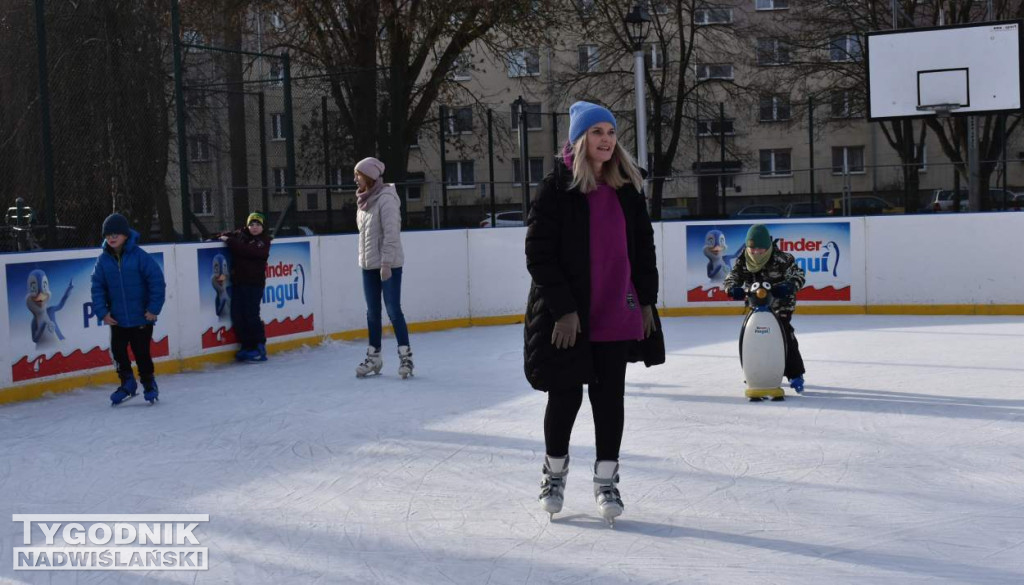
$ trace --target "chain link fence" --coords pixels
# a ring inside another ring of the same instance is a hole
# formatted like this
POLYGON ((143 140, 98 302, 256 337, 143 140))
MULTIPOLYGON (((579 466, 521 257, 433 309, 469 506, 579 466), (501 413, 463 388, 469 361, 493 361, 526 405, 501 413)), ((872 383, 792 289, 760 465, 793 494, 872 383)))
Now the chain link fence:
MULTIPOLYGON (((355 232, 354 163, 373 152, 356 152, 361 131, 341 113, 337 81, 371 80, 384 100, 388 83, 385 71, 376 69, 325 74, 279 52, 256 50, 241 42, 230 50, 190 29, 187 17, 181 32, 180 101, 176 99, 174 46, 168 41, 168 6, 160 0, 112 0, 108 3, 46 3, 42 21, 33 0, 10 0, 0 28, 0 204, 6 211, 0 230, 0 251, 96 246, 103 218, 113 210, 126 214, 145 242, 197 240, 240 226, 250 210, 264 210, 275 237, 355 232)), ((868 164, 863 153, 830 146, 798 123, 777 127, 790 143, 813 144, 827 159, 814 166, 793 164, 795 154, 761 150, 742 151, 745 135, 733 132, 731 120, 687 120, 674 161, 697 161, 688 167, 654 165, 657 127, 650 127, 647 192, 658 205, 652 214, 665 220, 782 217, 968 211, 965 181, 958 181, 953 165, 942 163, 915 164, 918 188, 909 188, 904 166, 868 164)), ((384 173, 398 185, 406 230, 522 225, 531 195, 562 149, 569 126, 568 114, 535 97, 511 103, 486 102, 466 93, 442 93, 409 145, 405 174, 384 173)), ((1023 160, 994 161, 985 209, 1019 210, 1024 189, 1010 179, 1023 160)), ((634 111, 616 111, 619 139, 630 153, 638 151, 634 111)), ((393 121, 375 117, 382 130, 393 121)))

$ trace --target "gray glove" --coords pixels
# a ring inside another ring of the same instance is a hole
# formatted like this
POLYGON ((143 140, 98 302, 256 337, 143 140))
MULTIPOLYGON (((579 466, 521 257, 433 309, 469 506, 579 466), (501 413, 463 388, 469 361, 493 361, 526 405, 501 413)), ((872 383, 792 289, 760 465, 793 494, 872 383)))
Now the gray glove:
POLYGON ((392 270, 390 265, 386 264, 382 264, 380 271, 381 280, 386 281, 390 279, 392 275, 392 270))
POLYGON ((557 349, 564 349, 572 347, 575 345, 577 334, 581 332, 580 321, 576 311, 564 315, 557 320, 554 326, 552 334, 551 342, 557 349))

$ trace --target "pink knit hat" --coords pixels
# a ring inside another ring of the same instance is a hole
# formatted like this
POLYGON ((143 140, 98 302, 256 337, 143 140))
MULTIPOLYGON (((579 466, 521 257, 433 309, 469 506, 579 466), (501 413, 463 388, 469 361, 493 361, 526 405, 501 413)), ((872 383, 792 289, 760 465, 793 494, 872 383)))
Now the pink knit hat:
POLYGON ((383 175, 385 168, 384 163, 373 157, 367 157, 358 162, 355 166, 355 170, 376 181, 383 175))

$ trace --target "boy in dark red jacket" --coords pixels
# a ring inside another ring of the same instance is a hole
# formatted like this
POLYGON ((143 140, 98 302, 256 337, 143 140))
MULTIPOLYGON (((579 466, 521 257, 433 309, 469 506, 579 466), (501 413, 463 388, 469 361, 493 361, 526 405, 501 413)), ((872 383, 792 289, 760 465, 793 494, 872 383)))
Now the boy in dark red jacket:
POLYGON ((233 232, 223 234, 218 237, 226 243, 232 254, 231 271, 232 288, 231 293, 231 314, 235 332, 242 349, 236 354, 237 361, 266 361, 267 355, 265 346, 266 340, 264 326, 260 313, 260 309, 265 286, 266 272, 271 243, 271 238, 264 233, 265 216, 257 211, 250 214, 247 219, 247 226, 233 232))

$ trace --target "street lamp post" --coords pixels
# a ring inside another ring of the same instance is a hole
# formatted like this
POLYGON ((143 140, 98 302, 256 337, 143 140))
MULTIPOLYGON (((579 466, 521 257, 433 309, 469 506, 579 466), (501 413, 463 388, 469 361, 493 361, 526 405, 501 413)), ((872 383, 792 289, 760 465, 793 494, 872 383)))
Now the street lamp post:
POLYGON ((647 36, 651 19, 642 2, 637 2, 623 20, 628 37, 633 47, 635 64, 634 69, 635 76, 636 118, 637 145, 637 157, 639 165, 650 172, 647 149, 647 135, 644 63, 644 42, 647 36))

